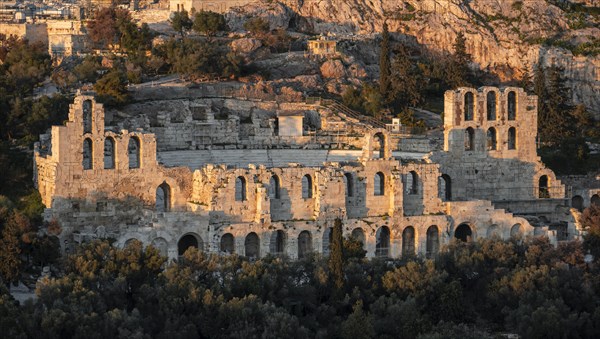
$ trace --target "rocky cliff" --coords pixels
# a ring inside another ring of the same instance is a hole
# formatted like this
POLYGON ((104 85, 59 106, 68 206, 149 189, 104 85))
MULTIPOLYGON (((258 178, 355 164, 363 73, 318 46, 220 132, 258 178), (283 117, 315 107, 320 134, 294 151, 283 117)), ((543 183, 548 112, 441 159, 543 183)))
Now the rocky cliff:
MULTIPOLYGON (((502 81, 519 78, 526 69, 533 74, 533 68, 539 61, 546 65, 554 64, 564 67, 564 74, 572 91, 574 102, 585 104, 596 117, 600 119, 600 82, 598 49, 600 44, 600 18, 597 9, 583 8, 576 10, 556 6, 545 0, 405 0, 281 0, 281 4, 272 1, 237 9, 237 16, 244 12, 248 15, 262 15, 269 19, 271 26, 288 27, 325 34, 368 34, 381 32, 383 24, 386 20, 391 31, 414 36, 419 43, 429 48, 450 51, 458 32, 463 32, 468 40, 468 51, 480 68, 495 72, 502 81), (583 51, 586 46, 591 55, 573 55, 583 51)), ((584 4, 596 6, 595 0, 587 0, 584 4)))

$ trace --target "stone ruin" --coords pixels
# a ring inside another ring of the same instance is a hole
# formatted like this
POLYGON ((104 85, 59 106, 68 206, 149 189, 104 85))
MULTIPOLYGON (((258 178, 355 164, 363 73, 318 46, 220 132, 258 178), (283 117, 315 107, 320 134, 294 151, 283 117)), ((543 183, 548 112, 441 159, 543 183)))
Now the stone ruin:
POLYGON ((113 238, 120 247, 134 240, 154 246, 171 259, 175 259, 191 246, 212 253, 234 253, 249 257, 284 255, 294 259, 313 253, 328 254, 334 220, 339 217, 343 222, 343 234, 361 240, 368 257, 435 256, 442 246, 454 239, 466 241, 495 236, 505 239, 512 237, 546 235, 554 242, 578 237, 579 231, 570 213, 566 187, 540 160, 536 153, 537 106, 535 96, 527 95, 522 89, 483 87, 479 89, 462 88, 445 93, 443 148, 421 153, 401 152, 398 148, 404 138, 327 109, 319 103, 283 103, 234 98, 200 98, 174 101, 165 106, 158 101, 145 103, 127 112, 109 112, 91 95, 78 95, 71 106, 68 120, 64 126, 54 126, 35 146, 35 183, 46 206, 45 219, 58 221, 62 228, 60 239, 65 251, 70 252, 74 244, 98 238, 113 238))

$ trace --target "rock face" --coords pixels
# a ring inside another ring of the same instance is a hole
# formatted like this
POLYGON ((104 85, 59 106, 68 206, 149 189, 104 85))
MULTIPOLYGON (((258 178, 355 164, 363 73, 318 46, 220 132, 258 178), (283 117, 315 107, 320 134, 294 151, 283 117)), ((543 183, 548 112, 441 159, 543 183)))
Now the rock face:
POLYGON ((232 50, 237 53, 245 54, 249 54, 255 51, 262 46, 261 41, 257 39, 247 38, 243 38, 241 39, 237 39, 232 41, 231 46, 232 50))
MULTIPOLYGON (((431 49, 451 51, 457 33, 462 31, 468 39, 467 49, 479 67, 497 73, 501 80, 517 79, 526 71, 533 75, 533 68, 539 61, 546 65, 553 64, 564 67, 564 74, 572 91, 574 102, 585 104, 596 117, 600 119, 600 75, 598 71, 600 60, 598 56, 575 56, 568 50, 557 47, 544 47, 537 43, 543 39, 559 39, 569 42, 594 41, 600 34, 597 17, 590 16, 584 27, 578 26, 573 17, 559 8, 542 0, 513 1, 509 0, 475 1, 466 2, 461 0, 409 0, 405 1, 389 0, 280 0, 287 6, 285 10, 272 4, 256 5, 271 8, 269 13, 275 11, 283 15, 279 23, 283 25, 301 21, 316 33, 359 34, 377 33, 382 31, 383 22, 387 21, 390 31, 414 36, 417 42, 431 49), (295 12, 302 20, 295 18, 290 12, 295 12)), ((279 22, 269 17, 272 27, 279 22)))
POLYGON ((344 66, 340 60, 336 59, 326 61, 321 65, 320 70, 323 77, 328 78, 343 78, 346 74, 344 66))

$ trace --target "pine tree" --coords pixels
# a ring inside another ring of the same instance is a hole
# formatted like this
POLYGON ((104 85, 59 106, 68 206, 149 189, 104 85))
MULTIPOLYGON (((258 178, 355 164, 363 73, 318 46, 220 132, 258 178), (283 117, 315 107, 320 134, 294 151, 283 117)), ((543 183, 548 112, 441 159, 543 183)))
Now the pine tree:
POLYGON ((391 91, 390 96, 395 103, 402 110, 408 107, 417 105, 421 100, 421 94, 419 84, 421 78, 419 70, 411 61, 405 45, 400 45, 396 51, 391 68, 391 91))
POLYGON ((340 293, 344 285, 343 260, 343 245, 342 226, 342 222, 340 218, 336 218, 334 224, 333 230, 331 236, 332 237, 330 255, 328 264, 332 281, 337 292, 340 293))
POLYGON ((391 86, 390 71, 391 73, 390 56, 390 48, 389 33, 387 23, 384 23, 383 28, 381 45, 380 54, 380 60, 379 64, 380 68, 380 72, 379 89, 381 94, 384 99, 388 99, 390 92, 391 86))
POLYGON ((539 129, 540 137, 543 142, 552 145, 558 145, 564 138, 574 137, 575 122, 569 89, 565 86, 561 68, 553 65, 547 69, 543 69, 541 65, 538 65, 535 72, 534 91, 538 95, 539 129))

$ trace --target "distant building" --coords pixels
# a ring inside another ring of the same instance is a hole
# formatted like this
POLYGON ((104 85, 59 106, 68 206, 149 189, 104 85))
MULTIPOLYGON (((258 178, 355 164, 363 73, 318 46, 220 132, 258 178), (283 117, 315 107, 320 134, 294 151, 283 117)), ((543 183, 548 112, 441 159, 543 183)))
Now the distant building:
POLYGON ((324 56, 333 55, 337 53, 337 42, 334 40, 329 40, 322 36, 317 40, 308 40, 308 48, 309 52, 313 55, 324 56))
POLYGON ((186 10, 187 12, 191 12, 192 8, 196 11, 202 11, 200 10, 222 13, 226 12, 229 8, 233 7, 242 6, 246 5, 250 3, 256 2, 256 0, 170 0, 170 12, 176 12, 186 10))

